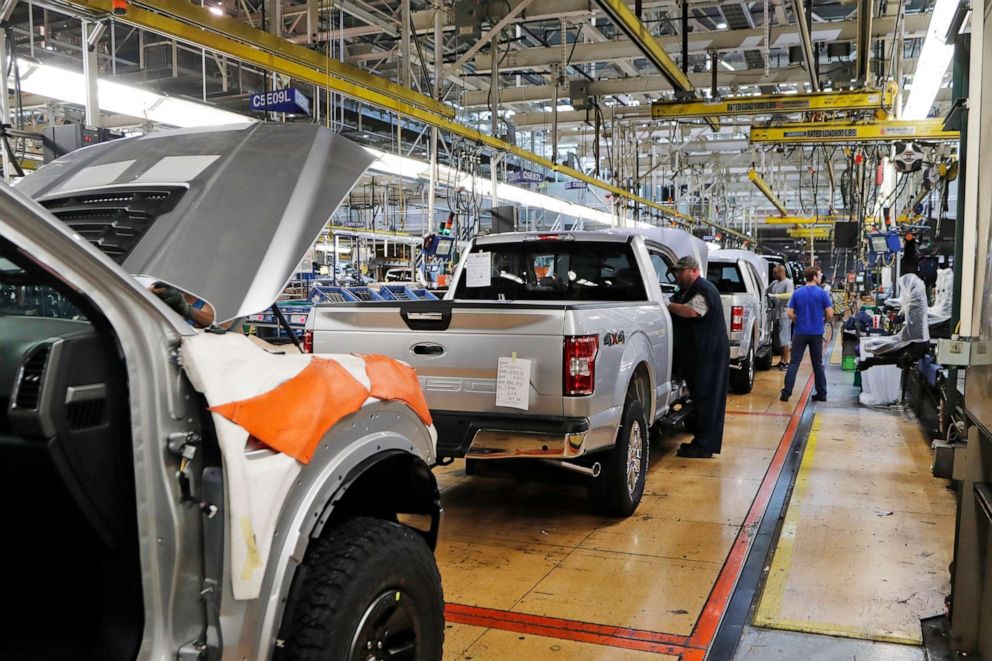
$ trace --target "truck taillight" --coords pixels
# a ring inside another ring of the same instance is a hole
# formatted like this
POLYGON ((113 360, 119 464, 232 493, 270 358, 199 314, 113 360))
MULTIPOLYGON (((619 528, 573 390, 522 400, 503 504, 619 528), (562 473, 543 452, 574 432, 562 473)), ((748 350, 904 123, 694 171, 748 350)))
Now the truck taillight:
POLYGON ((743 330, 743 324, 744 310, 743 306, 733 306, 731 309, 731 332, 739 332, 743 330))
POLYGON ((313 330, 304 330, 302 340, 302 345, 304 353, 313 353, 313 330))
POLYGON ((569 396, 593 395, 595 384, 595 360, 598 352, 599 340, 598 334, 597 335, 565 337, 563 370, 564 382, 564 395, 569 396))

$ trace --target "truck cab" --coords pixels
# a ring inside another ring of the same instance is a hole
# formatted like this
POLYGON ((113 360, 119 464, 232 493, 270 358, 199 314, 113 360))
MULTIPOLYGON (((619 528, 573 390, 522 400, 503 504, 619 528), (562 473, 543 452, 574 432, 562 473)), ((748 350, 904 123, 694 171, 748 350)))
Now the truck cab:
POLYGON ((714 284, 720 293, 730 340, 730 387, 736 393, 748 393, 753 388, 755 369, 767 369, 771 367, 773 346, 772 325, 772 309, 766 296, 769 284, 768 276, 770 268, 766 260, 752 252, 741 250, 717 250, 710 253, 706 274, 709 281, 714 284))

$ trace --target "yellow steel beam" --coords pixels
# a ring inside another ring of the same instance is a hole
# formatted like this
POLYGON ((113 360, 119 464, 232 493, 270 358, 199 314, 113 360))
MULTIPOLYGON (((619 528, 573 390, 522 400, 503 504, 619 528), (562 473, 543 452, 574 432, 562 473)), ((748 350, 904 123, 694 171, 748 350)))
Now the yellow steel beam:
POLYGON ((832 224, 842 219, 842 217, 836 216, 770 216, 765 219, 766 224, 773 225, 803 225, 832 224))
MULTIPOLYGON (((326 79, 323 86, 350 97, 376 104, 383 97, 452 118, 455 114, 454 109, 425 95, 351 65, 337 61, 301 45, 296 45, 267 32, 253 28, 231 17, 214 15, 202 7, 183 0, 140 0, 136 3, 129 3, 127 14, 113 17, 119 21, 136 25, 146 21, 146 9, 165 18, 172 18, 186 26, 182 35, 171 31, 167 34, 189 40, 192 31, 208 32, 240 42, 245 46, 277 54, 281 58, 323 73, 326 79)), ((111 2, 107 0, 65 0, 70 4, 98 11, 109 11, 111 2)), ((177 27, 165 22, 159 24, 160 30, 177 27)))
POLYGON ((656 119, 677 119, 713 116, 729 116, 828 111, 886 110, 892 107, 897 89, 894 83, 882 90, 826 92, 799 94, 781 94, 707 100, 677 101, 657 101, 652 104, 652 117, 656 119))
MULTIPOLYGON (((754 241, 751 237, 708 220, 695 218, 573 169, 451 120, 450 113, 439 114, 419 103, 412 103, 382 92, 381 78, 362 72, 365 76, 375 79, 376 89, 337 77, 335 69, 326 65, 336 63, 318 55, 319 65, 298 62, 294 57, 285 57, 284 52, 297 53, 299 47, 229 19, 214 16, 202 8, 173 0, 142 0, 142 5, 159 7, 168 5, 170 11, 184 20, 130 4, 126 15, 113 17, 118 21, 183 41, 203 48, 319 87, 323 87, 461 136, 496 150, 504 152, 607 191, 621 198, 633 201, 666 217, 691 224, 705 224, 745 241, 754 241), (224 29, 258 40, 254 44, 205 27, 216 19, 224 20, 224 29)), ((112 0, 65 0, 75 7, 98 13, 110 13, 112 0)))
POLYGON ((866 122, 836 121, 814 123, 790 123, 767 127, 752 127, 750 133, 750 142, 755 143, 794 144, 800 143, 833 144, 894 141, 955 141, 959 139, 959 131, 944 131, 942 119, 929 119, 927 120, 893 120, 866 122))
POLYGON ((829 228, 802 228, 798 229, 791 229, 787 230, 788 236, 795 238, 801 238, 824 239, 829 238, 830 234, 829 228))
POLYGON ((768 200, 772 205, 776 207, 783 216, 786 216, 788 212, 785 206, 767 183, 752 166, 748 171, 748 178, 768 200))
MULTIPOLYGON (((647 28, 627 6, 623 0, 596 0, 599 6, 626 35, 651 64, 655 66, 677 92, 694 92, 694 87, 686 75, 675 63, 647 28)), ((705 116, 706 121, 714 131, 719 130, 719 122, 714 118, 705 116)))

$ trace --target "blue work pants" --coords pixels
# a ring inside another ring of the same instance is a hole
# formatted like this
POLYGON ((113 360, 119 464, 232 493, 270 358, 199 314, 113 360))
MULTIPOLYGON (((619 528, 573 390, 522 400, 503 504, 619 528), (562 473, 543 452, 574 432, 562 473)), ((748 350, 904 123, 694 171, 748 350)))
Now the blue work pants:
POLYGON ((800 364, 808 347, 814 373, 815 387, 815 397, 826 398, 827 391, 823 361, 823 335, 801 334, 794 334, 791 346, 791 359, 785 379, 785 383, 782 393, 787 397, 791 396, 800 364))

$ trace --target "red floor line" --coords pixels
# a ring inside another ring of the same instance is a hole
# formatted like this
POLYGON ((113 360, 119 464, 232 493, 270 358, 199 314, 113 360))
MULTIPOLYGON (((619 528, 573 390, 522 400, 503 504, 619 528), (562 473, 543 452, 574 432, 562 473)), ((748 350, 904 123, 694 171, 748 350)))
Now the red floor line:
POLYGON ((573 631, 615 639, 625 639, 664 644, 682 647, 687 644, 688 636, 616 626, 599 624, 553 617, 454 603, 449 603, 446 607, 446 617, 470 617, 508 625, 533 626, 560 631, 573 631))
MULTIPOLYGON (((586 623, 564 620, 557 620, 569 624, 564 628, 549 623, 558 619, 531 616, 526 619, 495 617, 490 613, 505 613, 510 616, 516 616, 521 614, 449 603, 445 612, 446 621, 456 623, 574 641, 626 649, 673 655, 681 655, 691 650, 682 644, 674 644, 640 638, 633 638, 597 633, 586 628, 586 623)), ((614 628, 622 631, 620 627, 601 627, 607 629, 614 628)), ((685 641, 685 637, 673 637, 685 641)), ((653 632, 640 632, 648 635, 653 632)))
POLYGON ((811 375, 795 408, 776 452, 761 484, 750 509, 706 603, 688 642, 691 647, 703 649, 707 649, 715 635, 741 572, 752 540, 767 506, 799 425, 803 411, 813 389, 814 377, 811 375))
POLYGON ((769 500, 800 422, 804 408, 813 388, 813 376, 811 375, 792 414, 740 412, 736 414, 789 416, 790 420, 742 526, 692 633, 689 637, 661 632, 606 625, 455 603, 446 603, 445 618, 450 622, 621 648, 680 656, 685 661, 702 660, 715 634, 741 571, 752 539, 769 500))
POLYGON ((727 410, 725 414, 732 415, 749 415, 756 416, 779 417, 791 418, 794 414, 793 413, 779 412, 742 411, 738 410, 727 410))

